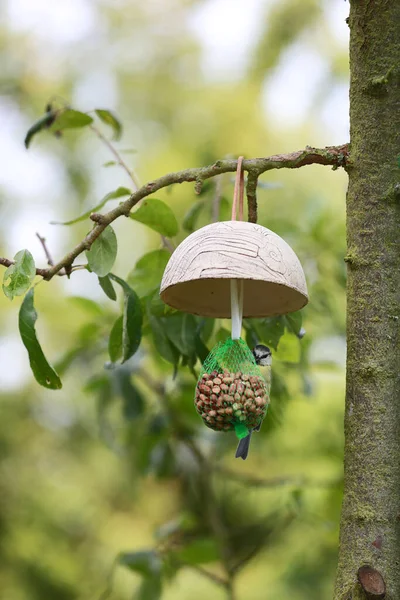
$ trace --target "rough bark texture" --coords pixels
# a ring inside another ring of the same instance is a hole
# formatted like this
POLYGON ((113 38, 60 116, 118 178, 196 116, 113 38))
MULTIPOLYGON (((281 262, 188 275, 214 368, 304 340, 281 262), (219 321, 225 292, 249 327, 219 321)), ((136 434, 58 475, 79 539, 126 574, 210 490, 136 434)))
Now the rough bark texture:
POLYGON ((350 46, 351 86, 350 92, 351 144, 347 206, 348 321, 347 382, 345 417, 345 478, 341 525, 339 562, 334 600, 361 600, 382 597, 392 600, 400 600, 400 302, 400 76, 400 0, 352 0, 349 21, 351 36, 350 46), (372 595, 358 582, 358 570, 365 565, 380 573, 386 585, 384 596, 372 595))

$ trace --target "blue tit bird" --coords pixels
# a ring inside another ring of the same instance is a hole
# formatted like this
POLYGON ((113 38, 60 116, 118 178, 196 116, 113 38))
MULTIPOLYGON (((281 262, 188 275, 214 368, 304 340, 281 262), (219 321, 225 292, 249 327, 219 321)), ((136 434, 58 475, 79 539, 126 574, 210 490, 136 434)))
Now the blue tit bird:
MULTIPOLYGON (((263 374, 267 384, 269 395, 271 383, 271 374, 272 356, 270 348, 261 344, 257 344, 253 350, 253 354, 256 364, 261 367, 266 367, 265 372, 263 374)), ((235 458, 247 459, 251 438, 253 431, 259 431, 261 427, 262 421, 258 425, 249 431, 248 435, 240 440, 236 451, 235 458)))

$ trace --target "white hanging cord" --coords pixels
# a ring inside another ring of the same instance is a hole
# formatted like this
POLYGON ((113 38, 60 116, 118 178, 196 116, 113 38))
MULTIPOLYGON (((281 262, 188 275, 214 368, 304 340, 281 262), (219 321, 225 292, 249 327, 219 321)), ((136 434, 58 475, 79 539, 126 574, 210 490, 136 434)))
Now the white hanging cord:
POLYGON ((242 326, 243 314, 243 308, 244 288, 244 282, 243 280, 239 280, 238 282, 239 288, 239 301, 240 319, 240 323, 242 326))
POLYGON ((231 289, 231 339, 239 339, 241 336, 242 323, 243 305, 243 295, 241 292, 243 288, 242 281, 234 279, 230 279, 231 289))
MULTIPOLYGON (((231 339, 239 339, 241 335, 243 312, 243 280, 231 279, 230 281, 231 303, 231 339)), ((242 169, 242 164, 243 158, 242 156, 238 158, 234 195, 234 199, 232 209, 232 220, 236 220, 236 216, 237 208, 239 208, 239 220, 243 220, 243 207, 244 185, 244 177, 242 169)))

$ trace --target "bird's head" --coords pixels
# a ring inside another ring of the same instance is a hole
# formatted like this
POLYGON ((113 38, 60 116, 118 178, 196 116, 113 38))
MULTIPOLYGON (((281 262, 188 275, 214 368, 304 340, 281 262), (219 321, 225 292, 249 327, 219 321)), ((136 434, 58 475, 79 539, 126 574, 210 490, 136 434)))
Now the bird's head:
POLYGON ((272 356, 270 348, 261 344, 259 344, 254 347, 253 352, 254 357, 257 365, 260 366, 271 366, 272 360, 272 356))

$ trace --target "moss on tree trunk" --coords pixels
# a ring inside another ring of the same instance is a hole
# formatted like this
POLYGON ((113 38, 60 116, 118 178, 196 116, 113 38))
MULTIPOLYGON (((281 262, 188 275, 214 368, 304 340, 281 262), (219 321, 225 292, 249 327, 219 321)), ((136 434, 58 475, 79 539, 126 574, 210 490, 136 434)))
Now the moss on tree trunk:
POLYGON ((339 562, 334 600, 361 600, 384 597, 391 600, 400 600, 400 194, 400 0, 351 0, 349 20, 351 83, 350 87, 351 155, 347 201, 348 286, 347 329, 347 383, 345 417, 345 476, 340 538, 339 562), (382 575, 386 585, 386 595, 378 595, 378 591, 366 593, 357 581, 358 568, 368 564, 382 575))

